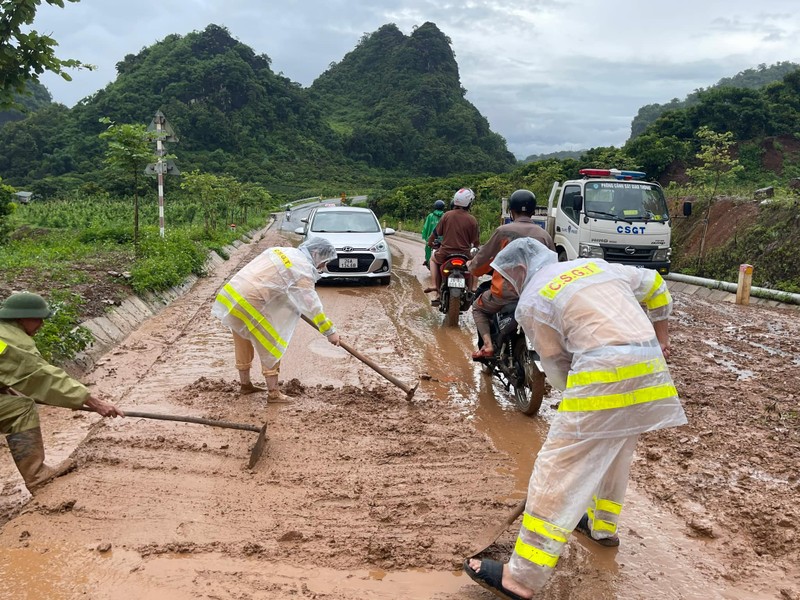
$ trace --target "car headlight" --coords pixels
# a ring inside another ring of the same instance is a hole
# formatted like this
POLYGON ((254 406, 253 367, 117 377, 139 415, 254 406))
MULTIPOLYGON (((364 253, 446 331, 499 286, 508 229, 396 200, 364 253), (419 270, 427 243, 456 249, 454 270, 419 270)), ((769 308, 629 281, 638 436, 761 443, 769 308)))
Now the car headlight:
POLYGON ((671 256, 671 248, 659 248, 654 252, 653 259, 654 261, 661 262, 670 260, 671 256))
POLYGON ((374 252, 382 252, 386 251, 387 247, 385 242, 386 241, 382 240, 377 243, 371 247, 370 246, 369 251, 374 252))
POLYGON ((604 258, 604 254, 603 250, 600 246, 592 244, 588 244, 580 243, 579 246, 579 257, 584 258, 604 258))

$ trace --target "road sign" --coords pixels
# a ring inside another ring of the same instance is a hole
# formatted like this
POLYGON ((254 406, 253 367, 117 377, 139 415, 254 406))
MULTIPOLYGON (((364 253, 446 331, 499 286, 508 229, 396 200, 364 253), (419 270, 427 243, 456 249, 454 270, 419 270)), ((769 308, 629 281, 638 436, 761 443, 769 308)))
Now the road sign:
POLYGON ((162 141, 171 142, 178 142, 179 140, 171 126, 164 115, 161 111, 158 111, 147 128, 148 131, 156 131, 163 134, 167 134, 162 139, 162 141))
POLYGON ((148 164, 143 172, 147 175, 154 176, 160 174, 177 175, 181 174, 179 170, 172 160, 169 160, 161 162, 148 164))

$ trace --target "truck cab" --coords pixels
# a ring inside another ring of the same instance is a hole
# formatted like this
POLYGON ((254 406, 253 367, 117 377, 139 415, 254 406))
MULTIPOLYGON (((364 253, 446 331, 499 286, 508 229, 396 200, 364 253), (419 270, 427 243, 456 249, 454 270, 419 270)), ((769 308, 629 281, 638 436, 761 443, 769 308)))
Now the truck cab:
POLYGON ((654 182, 642 181, 646 174, 635 171, 622 171, 615 169, 584 169, 579 172, 584 179, 555 182, 549 198, 547 212, 547 230, 551 233, 559 255, 559 260, 572 260, 578 258, 599 258, 612 262, 653 269, 662 274, 669 273, 671 253, 671 223, 666 200, 661 186, 654 182))

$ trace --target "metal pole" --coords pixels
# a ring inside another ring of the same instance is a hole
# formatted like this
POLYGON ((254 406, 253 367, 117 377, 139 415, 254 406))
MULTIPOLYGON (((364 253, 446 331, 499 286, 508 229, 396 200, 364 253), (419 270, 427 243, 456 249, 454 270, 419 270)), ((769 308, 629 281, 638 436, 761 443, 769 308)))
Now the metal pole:
POLYGON ((163 173, 164 169, 163 154, 164 154, 161 131, 162 133, 163 116, 157 113, 155 118, 157 137, 156 143, 157 147, 156 153, 158 157, 156 166, 158 187, 159 219, 159 225, 160 237, 164 238, 165 234, 164 219, 164 177, 163 173))

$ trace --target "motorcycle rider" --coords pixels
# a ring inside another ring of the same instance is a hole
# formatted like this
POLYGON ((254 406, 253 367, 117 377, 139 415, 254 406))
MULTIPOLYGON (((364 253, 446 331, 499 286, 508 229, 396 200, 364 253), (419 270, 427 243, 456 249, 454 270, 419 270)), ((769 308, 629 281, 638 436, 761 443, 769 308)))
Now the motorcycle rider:
POLYGON ((469 188, 461 188, 453 196, 453 209, 444 214, 427 240, 428 246, 435 247, 436 238, 441 238, 441 244, 430 260, 430 268, 433 278, 434 287, 425 289, 425 293, 436 292, 436 298, 430 303, 437 307, 440 303, 440 292, 441 280, 440 265, 444 263, 450 255, 457 254, 468 255, 470 248, 479 246, 479 229, 477 221, 469 212, 470 207, 475 198, 474 192, 469 188))
MULTIPOLYGON (((436 200, 433 206, 433 211, 427 215, 421 233, 422 239, 427 242, 428 238, 435 228, 444 213, 445 205, 444 201, 440 200, 436 200)), ((429 263, 433 249, 426 243, 425 250, 425 260, 422 264, 430 269, 429 263)))
MULTIPOLYGON (((522 237, 529 237, 539 241, 551 250, 555 251, 555 246, 551 237, 543 228, 531 220, 536 204, 535 194, 526 189, 518 189, 510 195, 508 204, 512 222, 498 227, 488 242, 480 249, 478 253, 468 264, 470 272, 475 278, 488 273, 491 269, 490 264, 496 256, 509 242, 522 237)), ((517 302, 519 296, 517 292, 498 272, 492 274, 491 288, 479 296, 473 304, 472 311, 474 321, 479 335, 483 341, 483 347, 472 354, 473 361, 495 355, 490 333, 490 318, 506 305, 517 302)))

